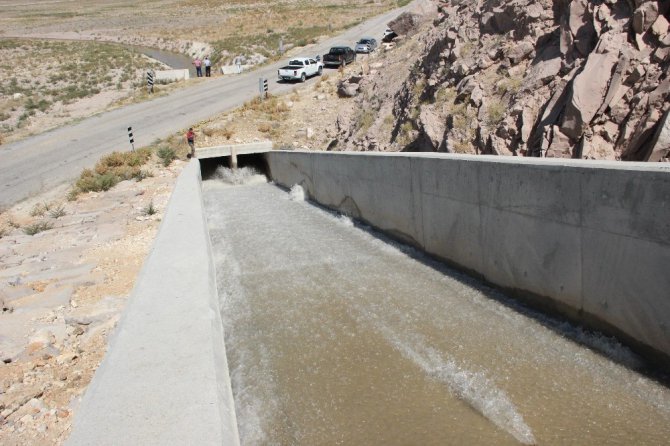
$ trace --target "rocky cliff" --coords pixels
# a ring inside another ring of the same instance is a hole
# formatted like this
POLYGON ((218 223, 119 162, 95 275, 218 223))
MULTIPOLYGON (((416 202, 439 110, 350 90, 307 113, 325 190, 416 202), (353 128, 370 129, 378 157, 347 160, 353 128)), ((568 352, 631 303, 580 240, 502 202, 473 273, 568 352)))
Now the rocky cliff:
POLYGON ((388 52, 384 63, 363 62, 362 75, 343 83, 342 95, 356 95, 354 111, 338 117, 339 149, 360 150, 401 150, 605 159, 670 161, 670 78, 667 71, 670 64, 670 2, 651 0, 459 0, 437 1, 424 0, 389 25, 398 35, 395 49, 388 52))

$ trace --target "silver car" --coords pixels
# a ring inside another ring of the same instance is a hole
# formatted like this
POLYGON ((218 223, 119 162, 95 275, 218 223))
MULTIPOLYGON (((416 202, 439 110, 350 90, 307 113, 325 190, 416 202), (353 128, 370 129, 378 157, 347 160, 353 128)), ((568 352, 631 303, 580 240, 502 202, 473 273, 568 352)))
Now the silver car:
POLYGON ((376 39, 369 37, 362 38, 356 43, 355 48, 356 53, 371 53, 376 49, 378 45, 376 39))

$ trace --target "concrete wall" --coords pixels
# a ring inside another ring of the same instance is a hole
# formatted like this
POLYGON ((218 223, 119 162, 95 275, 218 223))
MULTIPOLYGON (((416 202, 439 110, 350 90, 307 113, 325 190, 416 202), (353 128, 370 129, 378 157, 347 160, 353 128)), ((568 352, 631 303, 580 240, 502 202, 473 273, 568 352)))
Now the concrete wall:
POLYGON ((670 165, 430 154, 270 152, 266 155, 272 179, 287 187, 301 183, 311 199, 326 206, 346 213, 452 264, 480 276, 487 281, 546 309, 555 310, 588 325, 621 336, 648 356, 667 361, 670 354, 670 165))
POLYGON ((179 177, 152 251, 145 264, 106 356, 87 390, 76 417, 72 434, 67 445, 240 445, 228 370, 209 237, 202 206, 199 162, 193 159, 179 177))
POLYGON ((164 81, 171 82, 176 81, 187 80, 190 78, 189 69, 176 69, 172 70, 159 70, 155 71, 155 81, 164 81))

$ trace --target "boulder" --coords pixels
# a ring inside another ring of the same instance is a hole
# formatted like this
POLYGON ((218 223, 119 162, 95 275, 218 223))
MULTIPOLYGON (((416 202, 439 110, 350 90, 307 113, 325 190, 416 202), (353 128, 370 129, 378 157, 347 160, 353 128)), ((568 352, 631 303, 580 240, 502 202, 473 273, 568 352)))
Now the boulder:
POLYGON ((599 133, 602 138, 606 141, 611 144, 617 140, 619 131, 619 127, 615 122, 608 121, 599 128, 599 133))
POLYGON ((360 87, 359 83, 357 83, 346 81, 340 81, 337 86, 337 92, 338 96, 343 97, 353 97, 357 95, 359 91, 360 87))
POLYGON ((593 17, 589 8, 589 0, 574 0, 569 4, 568 18, 567 23, 574 42, 574 46, 582 56, 587 56, 592 50, 597 40, 597 35, 593 23, 593 17))
POLYGON ((390 29, 399 36, 405 36, 413 34, 422 23, 433 18, 437 15, 437 6, 429 0, 419 0, 414 2, 409 11, 404 12, 395 19, 388 23, 388 28, 390 29))
POLYGON ((656 161, 667 160, 670 156, 670 107, 663 115, 658 124, 656 131, 650 144, 650 147, 648 161, 656 161))
POLYGON ((595 159, 616 160, 616 154, 611 143, 599 135, 595 133, 592 137, 584 139, 583 146, 581 151, 583 159, 595 159))
POLYGON ((654 136, 657 125, 661 118, 661 114, 659 110, 651 107, 638 122, 634 129, 630 142, 622 153, 623 159, 631 161, 645 161, 649 159, 651 146, 649 142, 654 136))
POLYGON ((516 42, 509 48, 507 52, 507 56, 513 64, 517 64, 521 61, 529 56, 534 50, 534 46, 531 42, 527 41, 523 41, 521 42, 516 42))
POLYGON ((530 65, 530 69, 524 79, 524 88, 533 89, 545 85, 552 81, 560 72, 562 63, 560 49, 558 45, 551 45, 542 49, 530 65))
POLYGON ((659 15, 658 17, 651 27, 652 33, 657 36, 659 40, 663 40, 668 34, 670 26, 670 23, 663 15, 659 15))
POLYGON ((572 144, 569 137, 561 132, 558 126, 552 126, 552 135, 551 142, 547 150, 545 155, 546 157, 563 158, 572 158, 572 144))
POLYGON ((443 143, 446 127, 446 120, 440 117, 440 116, 432 106, 423 106, 421 110, 419 118, 420 123, 420 127, 428 140, 429 140, 433 151, 438 151, 443 143))
POLYGON ((636 34, 643 34, 652 26, 659 16, 658 4, 654 1, 650 1, 642 4, 633 12, 632 27, 636 34))
POLYGON ((604 101, 612 74, 612 71, 618 62, 618 54, 614 52, 593 53, 589 56, 583 69, 574 79, 572 83, 570 98, 566 106, 564 118, 561 127, 561 132, 574 140, 579 139, 585 128, 595 116, 604 101))

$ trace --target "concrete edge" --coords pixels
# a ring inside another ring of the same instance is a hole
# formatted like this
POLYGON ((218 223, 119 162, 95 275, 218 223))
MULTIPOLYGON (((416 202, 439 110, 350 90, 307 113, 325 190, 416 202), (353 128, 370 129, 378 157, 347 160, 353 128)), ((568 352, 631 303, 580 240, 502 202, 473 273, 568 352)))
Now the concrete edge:
POLYGON ((122 445, 129 444, 162 445, 239 445, 239 437, 226 355, 210 241, 203 210, 199 162, 194 159, 186 167, 178 178, 152 249, 142 269, 114 335, 110 337, 109 349, 86 391, 76 415, 68 445, 122 445))
POLYGON ((562 158, 549 158, 502 156, 494 155, 476 155, 436 152, 377 152, 373 151, 361 152, 343 152, 334 151, 330 152, 301 150, 273 150, 270 152, 279 153, 319 154, 328 156, 377 157, 421 158, 444 159, 454 159, 479 163, 488 163, 493 162, 501 164, 551 166, 565 166, 582 169, 592 169, 597 168, 601 169, 664 172, 670 173, 670 163, 660 162, 641 162, 593 160, 562 158))

